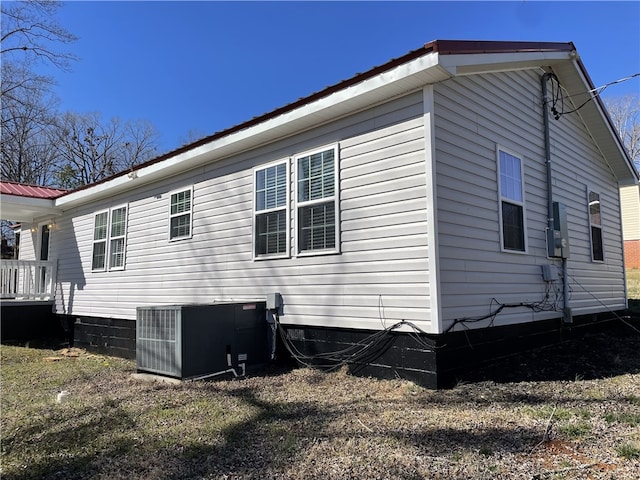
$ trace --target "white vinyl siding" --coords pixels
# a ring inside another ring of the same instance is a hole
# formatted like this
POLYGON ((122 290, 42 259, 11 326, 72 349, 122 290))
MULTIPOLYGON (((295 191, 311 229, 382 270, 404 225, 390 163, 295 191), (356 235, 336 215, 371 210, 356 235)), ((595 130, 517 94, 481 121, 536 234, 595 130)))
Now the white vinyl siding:
POLYGON ((332 253, 338 251, 339 241, 339 217, 337 197, 337 167, 339 163, 337 147, 333 147, 296 157, 297 239, 297 253, 332 253))
MULTIPOLYGON (((228 155, 199 167, 63 213, 57 220, 52 249, 58 254, 57 313, 135 320, 136 306, 233 301, 264 298, 268 293, 281 292, 284 302, 283 324, 381 330, 403 319, 415 322, 426 331, 438 334, 430 281, 439 280, 443 331, 458 317, 487 315, 494 298, 501 303, 538 302, 544 297, 547 285, 541 280, 540 265, 561 262, 547 258, 545 231, 548 221, 539 69, 458 77, 433 86, 434 108, 425 116, 421 90, 336 120, 321 117, 319 125, 249 151, 228 155), (298 236, 297 155, 325 151, 329 145, 339 145, 339 173, 335 178, 340 255, 297 255, 297 246, 290 243, 298 236), (289 157, 287 223, 289 250, 282 258, 266 256, 255 262, 256 171, 289 157), (527 159, 522 182, 526 204, 526 255, 507 255, 501 247, 501 237, 496 144, 527 159), (95 212, 108 208, 113 202, 129 202, 126 241, 126 269, 113 275, 90 275, 95 212), (173 193, 184 190, 184 185, 193 185, 190 221, 191 242, 167 242, 167 210, 173 193), (434 151, 435 165, 425 165, 425 144, 434 151), (433 142, 425 133, 425 119, 433 119, 433 142), (427 255, 436 241, 440 265, 427 255)), ((566 115, 551 124, 554 200, 566 204, 571 254, 568 263, 572 310, 578 315, 625 308, 621 231, 617 182, 578 115, 566 115), (590 227, 585 202, 586 185, 600 193, 606 262, 591 261, 590 227)), ((494 326, 560 317, 558 312, 536 312, 523 308, 504 309, 493 321, 494 326)), ((489 320, 469 326, 473 328, 488 327, 489 320)))
POLYGON ((115 275, 89 275, 92 237, 93 212, 106 207, 106 200, 63 214, 58 222, 60 234, 54 237, 60 257, 58 272, 60 294, 56 298, 56 310, 61 313, 135 320, 137 306, 259 299, 279 291, 285 304, 281 321, 289 325, 308 325, 363 329, 380 329, 405 319, 414 322, 426 331, 432 330, 431 321, 425 175, 425 162, 422 93, 418 92, 291 137, 118 195, 109 202, 129 202, 126 250, 126 269, 115 275), (297 227, 295 157, 328 149, 340 145, 340 175, 335 179, 339 194, 340 255, 295 255, 297 227), (287 211, 289 248, 286 256, 262 256, 255 262, 256 171, 279 163, 289 158, 287 211), (168 242, 167 221, 171 193, 184 190, 184 185, 193 185, 192 236, 186 249, 184 242, 168 242))
POLYGON ((620 189, 623 225, 623 233, 625 241, 634 240, 640 240, 640 186, 627 186, 620 189))
POLYGON ((282 162, 255 170, 254 229, 254 249, 256 257, 265 256, 284 256, 288 255, 289 235, 287 217, 288 192, 289 188, 287 162, 282 162))
POLYGON ((91 271, 119 270, 124 268, 125 264, 127 210, 126 205, 95 214, 93 228, 93 239, 91 271))
MULTIPOLYGON (((487 315, 493 298, 502 303, 538 302, 545 297, 546 284, 541 280, 540 265, 551 263, 560 266, 560 261, 547 258, 545 230, 548 224, 545 149, 540 98, 540 71, 521 71, 467 76, 435 85, 435 118, 438 226, 441 298, 444 330, 454 319, 487 315), (497 170, 496 144, 524 160, 523 187, 526 204, 526 255, 505 255, 501 248, 500 209, 496 207, 499 174, 497 170)), ((616 179, 578 115, 565 115, 550 125, 553 190, 554 200, 566 204, 571 255, 568 264, 573 314, 578 315, 625 308, 624 281, 619 217, 616 213, 618 192, 616 179), (593 262, 591 258, 590 229, 585 199, 587 185, 600 193, 604 221, 603 240, 606 262, 593 262)), ((560 312, 534 312, 525 308, 504 309, 493 321, 494 326, 560 317, 560 312)), ((467 325, 471 328, 486 328, 492 319, 467 325)))
POLYGON ((192 188, 187 189, 171 193, 170 198, 170 214, 169 237, 171 241, 191 238, 192 234, 192 188))
POLYGON ((592 259, 594 261, 604 261, 604 250, 602 228, 602 218, 600 198, 599 192, 588 191, 587 198, 588 202, 589 220, 591 245, 592 259))

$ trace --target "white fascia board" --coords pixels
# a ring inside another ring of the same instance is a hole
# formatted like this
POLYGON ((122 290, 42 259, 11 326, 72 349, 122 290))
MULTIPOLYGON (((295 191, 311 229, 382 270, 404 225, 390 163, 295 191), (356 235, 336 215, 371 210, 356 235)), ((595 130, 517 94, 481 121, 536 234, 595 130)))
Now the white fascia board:
POLYGON ((571 52, 514 52, 510 53, 463 54, 442 55, 440 62, 443 67, 448 69, 452 74, 457 76, 527 69, 543 66, 551 65, 560 61, 565 61, 570 59, 576 55, 571 52))
POLYGON ((107 181, 66 195, 57 199, 56 206, 65 210, 87 202, 113 195, 141 185, 177 174, 205 164, 219 160, 311 128, 421 87, 426 84, 438 82, 451 77, 450 73, 439 65, 438 54, 428 53, 422 56, 312 102, 245 129, 232 133, 190 150, 178 154, 165 160, 140 168, 107 181))
POLYGON ((26 223, 31 223, 37 218, 47 216, 57 216, 62 213, 60 209, 54 207, 54 199, 49 199, 28 197, 6 194, 0 194, 0 218, 7 220, 11 220, 26 223))

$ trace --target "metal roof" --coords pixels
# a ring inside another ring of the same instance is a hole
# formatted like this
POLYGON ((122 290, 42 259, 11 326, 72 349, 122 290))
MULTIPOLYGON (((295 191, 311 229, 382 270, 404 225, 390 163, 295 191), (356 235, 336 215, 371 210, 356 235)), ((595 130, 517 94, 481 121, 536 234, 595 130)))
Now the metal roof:
POLYGON ((14 182, 0 181, 0 193, 7 195, 11 195, 23 197, 50 199, 56 198, 67 192, 67 190, 40 186, 31 185, 14 182))

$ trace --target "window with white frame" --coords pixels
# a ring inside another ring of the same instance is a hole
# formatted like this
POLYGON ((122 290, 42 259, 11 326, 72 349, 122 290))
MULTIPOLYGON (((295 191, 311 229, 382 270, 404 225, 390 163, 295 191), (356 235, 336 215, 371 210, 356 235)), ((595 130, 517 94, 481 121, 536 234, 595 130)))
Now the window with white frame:
POLYGON ((93 237, 92 260, 92 270, 97 271, 124 269, 125 263, 126 232, 127 212, 127 207, 123 206, 95 214, 94 219, 93 237))
POLYGON ((125 255, 126 223, 126 206, 111 210, 110 240, 109 253, 109 269, 120 269, 124 268, 125 255))
POLYGON ((107 211, 96 214, 94 220, 93 239, 92 270, 104 270, 106 267, 107 233, 108 225, 108 218, 109 212, 107 211))
POLYGON ((604 261, 604 253, 602 229, 602 224, 601 207, 600 194, 589 190, 588 195, 589 223, 590 223, 591 248, 593 261, 604 261))
POLYGON ((287 206, 288 202, 287 165, 284 161, 277 164, 255 170, 254 229, 254 248, 256 257, 267 256, 286 256, 288 252, 288 247, 287 206))
POLYGON ((297 253, 315 253, 336 251, 338 245, 337 184, 337 146, 324 150, 301 156, 296 157, 297 225, 297 253))
POLYGON ((170 240, 177 240, 191 238, 192 234, 192 188, 187 189, 171 193, 170 198, 170 227, 169 236, 170 240))
POLYGON ((507 251, 522 252, 526 251, 525 205, 524 198, 523 163, 522 159, 515 155, 499 148, 498 153, 498 170, 499 180, 501 239, 502 249, 507 251))

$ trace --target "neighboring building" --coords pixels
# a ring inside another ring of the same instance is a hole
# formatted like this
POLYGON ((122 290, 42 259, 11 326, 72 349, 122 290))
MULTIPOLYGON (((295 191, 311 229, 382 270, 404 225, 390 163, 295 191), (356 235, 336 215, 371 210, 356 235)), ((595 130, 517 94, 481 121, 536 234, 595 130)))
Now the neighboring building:
MULTIPOLYGON (((137 307, 256 300, 280 293, 279 322, 301 361, 331 365, 346 358, 356 372, 385 376, 403 376, 433 387, 443 383, 443 375, 471 354, 497 354, 500 344, 519 349, 518 339, 542 332, 558 332, 564 324, 626 307, 619 185, 632 185, 639 180, 572 43, 434 41, 410 53, 269 113, 176 150, 126 172, 51 200, 50 212, 23 222, 21 245, 20 259, 34 259, 40 247, 38 229, 51 225, 50 256, 57 259, 54 312, 76 319, 76 329, 132 329, 137 307), (545 112, 562 109, 558 120, 545 120, 545 112)), ((98 347, 122 348, 115 335, 104 334, 98 347)))
POLYGON ((620 189, 622 216, 622 223, 624 246, 625 264, 627 268, 640 268, 640 186, 626 186, 620 189))

